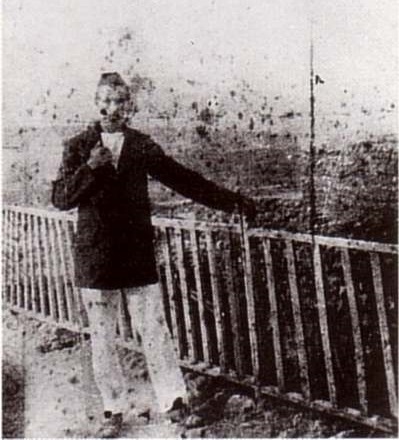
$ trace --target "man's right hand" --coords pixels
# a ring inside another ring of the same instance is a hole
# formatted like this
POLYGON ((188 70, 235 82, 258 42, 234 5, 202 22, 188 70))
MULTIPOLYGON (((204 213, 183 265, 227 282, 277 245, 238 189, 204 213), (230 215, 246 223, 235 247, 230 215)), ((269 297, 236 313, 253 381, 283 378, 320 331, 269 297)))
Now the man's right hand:
POLYGON ((98 144, 91 150, 90 155, 90 157, 87 163, 87 164, 90 168, 95 169, 101 166, 103 166, 107 164, 112 164, 112 155, 111 151, 107 148, 103 147, 99 144, 98 144))

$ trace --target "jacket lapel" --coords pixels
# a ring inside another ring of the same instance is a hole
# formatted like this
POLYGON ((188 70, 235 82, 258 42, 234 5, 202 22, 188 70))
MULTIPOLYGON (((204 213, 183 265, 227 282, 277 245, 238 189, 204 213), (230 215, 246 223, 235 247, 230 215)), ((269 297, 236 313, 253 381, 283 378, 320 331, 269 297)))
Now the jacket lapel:
POLYGON ((126 157, 125 157, 129 148, 128 147, 129 144, 131 144, 131 135, 129 130, 128 127, 124 126, 123 125, 123 129, 124 137, 120 153, 117 164, 117 169, 118 173, 120 173, 123 166, 126 162, 126 157))

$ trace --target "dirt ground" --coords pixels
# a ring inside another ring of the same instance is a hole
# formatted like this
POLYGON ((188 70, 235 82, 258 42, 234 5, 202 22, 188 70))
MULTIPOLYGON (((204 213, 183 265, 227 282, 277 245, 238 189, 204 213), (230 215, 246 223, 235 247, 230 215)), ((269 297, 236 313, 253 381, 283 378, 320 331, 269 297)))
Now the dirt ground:
MULTIPOLYGON (((23 320, 17 315, 3 310, 3 438, 20 437, 39 438, 84 438, 93 437, 98 429, 102 411, 99 394, 92 374, 89 345, 89 341, 35 320, 23 320)), ((121 438, 199 438, 275 438, 382 437, 387 435, 357 426, 345 421, 328 419, 317 414, 265 400, 256 403, 244 390, 213 382, 191 373, 186 376, 192 393, 194 412, 184 423, 173 423, 157 418, 155 399, 148 377, 144 360, 140 353, 121 348, 120 353, 123 369, 132 386, 127 390, 125 422, 121 438), (202 387, 202 394, 197 392, 202 387)))

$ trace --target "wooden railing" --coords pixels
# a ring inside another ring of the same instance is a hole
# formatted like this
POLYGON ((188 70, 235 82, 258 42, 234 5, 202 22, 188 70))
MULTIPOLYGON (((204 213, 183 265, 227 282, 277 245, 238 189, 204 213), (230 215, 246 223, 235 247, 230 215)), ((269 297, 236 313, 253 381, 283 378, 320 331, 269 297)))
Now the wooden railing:
MULTIPOLYGON (((237 224, 217 224, 154 217, 158 267, 168 324, 177 343, 182 364, 252 385, 266 393, 304 403, 311 407, 349 416, 382 427, 391 426, 397 413, 397 247, 393 245, 260 229, 245 230, 237 224)), ((8 206, 3 208, 3 298, 8 306, 26 314, 75 331, 87 331, 87 322, 80 295, 73 282, 72 243, 75 225, 75 215, 35 209, 8 206)), ((127 301, 121 301, 117 332, 124 343, 135 343, 135 334, 132 330, 125 305, 127 301)))

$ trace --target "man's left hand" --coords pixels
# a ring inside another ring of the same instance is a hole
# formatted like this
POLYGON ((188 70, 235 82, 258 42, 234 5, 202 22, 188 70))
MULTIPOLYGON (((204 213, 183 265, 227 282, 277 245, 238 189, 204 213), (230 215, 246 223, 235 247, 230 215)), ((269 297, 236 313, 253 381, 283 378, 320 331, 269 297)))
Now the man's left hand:
POLYGON ((239 207, 241 213, 245 215, 249 223, 254 221, 257 214, 257 208, 255 203, 252 199, 244 197, 243 197, 240 202, 239 207))

